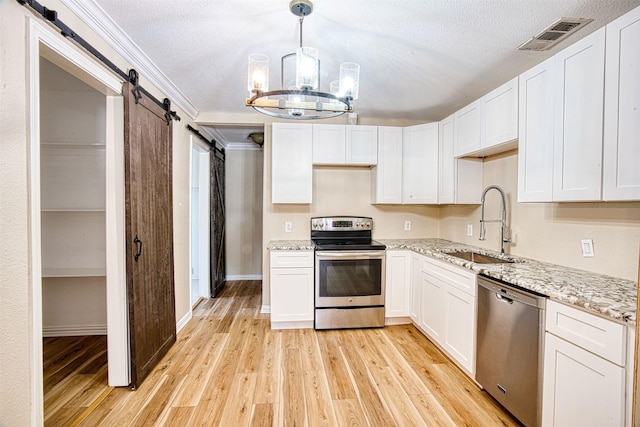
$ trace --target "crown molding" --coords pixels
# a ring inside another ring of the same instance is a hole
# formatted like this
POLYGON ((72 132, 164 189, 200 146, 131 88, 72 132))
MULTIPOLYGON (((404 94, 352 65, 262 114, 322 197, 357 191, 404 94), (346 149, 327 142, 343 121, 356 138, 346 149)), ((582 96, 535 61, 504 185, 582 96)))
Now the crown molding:
POLYGON ((172 101, 172 105, 176 105, 194 120, 197 116, 199 110, 132 40, 94 0, 61 0, 63 4, 95 32, 111 47, 136 69, 140 75, 144 75, 150 82, 164 93, 172 101))

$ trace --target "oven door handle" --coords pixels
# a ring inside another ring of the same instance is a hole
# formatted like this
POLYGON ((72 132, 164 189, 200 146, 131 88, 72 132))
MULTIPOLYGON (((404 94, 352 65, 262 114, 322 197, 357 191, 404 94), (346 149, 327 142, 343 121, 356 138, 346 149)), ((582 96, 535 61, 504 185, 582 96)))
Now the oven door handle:
POLYGON ((320 252, 316 252, 316 257, 321 259, 328 258, 349 258, 354 259, 361 258, 365 259, 374 258, 380 258, 385 256, 385 251, 322 251, 320 252))

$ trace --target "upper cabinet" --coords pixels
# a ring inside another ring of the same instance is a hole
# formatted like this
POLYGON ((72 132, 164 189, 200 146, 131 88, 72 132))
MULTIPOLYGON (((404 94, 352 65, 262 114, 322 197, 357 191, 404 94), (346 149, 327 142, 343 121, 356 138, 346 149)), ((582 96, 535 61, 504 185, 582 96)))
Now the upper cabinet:
POLYGON ((403 167, 402 190, 402 202, 406 204, 436 204, 438 200, 438 123, 425 124, 407 127, 403 128, 403 167))
POLYGON ((403 142, 403 129, 399 127, 380 126, 378 129, 378 161, 377 165, 371 169, 371 204, 402 204, 402 198, 403 142))
POLYGON ((308 124, 286 123, 272 123, 272 143, 271 147, 272 153, 272 203, 308 204, 312 202, 312 125, 308 124))
POLYGON ((313 165, 339 165, 369 166, 377 164, 377 126, 313 124, 313 165))
POLYGON ((640 157, 640 7, 634 10, 606 26, 606 58, 604 115, 603 200, 640 200, 640 169, 637 164, 640 157))
POLYGON ((554 154, 553 201, 577 201, 600 200, 601 194, 603 122, 605 28, 602 28, 554 55, 555 74, 554 79, 554 154))
POLYGON ((439 122, 439 179, 438 204, 479 204, 482 190, 482 179, 483 175, 482 164, 482 160, 473 158, 458 158, 454 157, 455 121, 454 114, 439 122))
POLYGON ((520 119, 518 171, 518 202, 640 200, 640 171, 637 167, 637 160, 640 156, 640 87, 637 68, 640 61, 640 9, 636 9, 601 29, 591 34, 520 76, 520 119))
POLYGON ((481 157, 516 148, 516 140, 518 136, 518 78, 516 77, 455 113, 455 134, 454 153, 456 157, 470 156, 481 157))

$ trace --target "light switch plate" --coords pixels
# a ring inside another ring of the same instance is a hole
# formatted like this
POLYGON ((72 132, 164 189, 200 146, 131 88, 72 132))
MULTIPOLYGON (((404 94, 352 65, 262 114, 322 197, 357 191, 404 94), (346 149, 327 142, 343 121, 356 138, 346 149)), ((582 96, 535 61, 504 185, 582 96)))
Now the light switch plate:
POLYGON ((285 232, 292 232, 292 222, 288 221, 286 221, 285 224, 285 232))
POLYGON ((581 241, 583 258, 584 257, 593 257, 595 256, 594 252, 593 243, 592 239, 582 239, 581 241))
POLYGON ((412 227, 411 221, 408 221, 408 220, 404 222, 404 230, 406 231, 410 231, 411 229, 411 225, 412 227))
POLYGON ((473 236, 473 225, 471 224, 467 224, 467 236, 473 236))

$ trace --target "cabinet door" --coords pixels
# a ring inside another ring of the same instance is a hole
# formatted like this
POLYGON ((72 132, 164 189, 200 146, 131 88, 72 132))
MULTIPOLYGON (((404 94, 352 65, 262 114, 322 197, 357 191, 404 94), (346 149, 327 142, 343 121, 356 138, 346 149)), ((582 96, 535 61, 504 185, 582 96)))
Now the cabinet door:
POLYGON ((386 317, 405 317, 409 316, 411 262, 410 253, 405 251, 387 251, 386 257, 385 310, 386 317))
POLYGON ((377 126, 346 125, 346 164, 353 165, 377 165, 377 126))
POLYGON ((542 426, 624 426, 625 394, 624 386, 625 382, 624 368, 618 366, 561 339, 550 333, 545 333, 545 348, 542 417, 542 426))
POLYGON ((421 279, 422 271, 421 273, 422 258, 419 254, 411 253, 411 272, 410 293, 409 314, 414 324, 419 326, 421 319, 420 315, 422 302, 421 297, 422 277, 421 279))
POLYGON ((604 126, 603 200, 640 200, 640 168, 638 164, 640 157, 640 8, 637 8, 606 26, 606 54, 604 126))
POLYGON ((345 125, 325 125, 321 124, 317 125, 313 125, 313 164, 337 165, 341 165, 345 164, 345 125))
POLYGON ((454 154, 457 158, 481 149, 481 139, 482 131, 481 127, 482 119, 482 103, 480 99, 465 107, 454 114, 455 120, 454 122, 455 132, 454 154))
POLYGON ((272 203, 312 203, 312 125, 304 124, 274 123, 272 133, 272 203))
POLYGON ((554 87, 553 70, 554 58, 550 58, 519 76, 519 114, 520 118, 518 156, 518 202, 539 202, 552 201, 553 179, 553 151, 554 87))
POLYGON ((445 314, 445 333, 443 345, 448 351, 450 355, 454 358, 473 376, 475 372, 475 354, 476 322, 476 298, 466 293, 449 286, 445 290, 444 298, 445 314))
POLYGON ((554 201, 584 201, 601 200, 602 164, 604 80, 604 54, 605 28, 601 28, 555 55, 555 91, 554 152, 553 197, 554 201))
POLYGON ((371 204, 400 204, 402 201, 402 169, 403 129, 399 127, 381 127, 377 128, 378 134, 378 141, 377 145, 378 155, 378 161, 376 166, 371 169, 371 188, 372 189, 371 200, 371 204))
POLYGON ((270 280, 271 282, 271 322, 304 321, 314 321, 314 287, 313 268, 272 268, 270 280))
POLYGON ((456 172, 455 167, 456 160, 454 156, 454 116, 452 115, 439 122, 439 182, 438 203, 443 204, 451 204, 455 203, 455 176, 456 172))
POLYGON ((483 127, 484 135, 481 139, 481 148, 489 148, 507 142, 512 141, 518 138, 518 78, 516 77, 483 97, 482 99, 483 105, 484 126, 483 127))
POLYGON ((403 203, 410 204, 436 204, 438 188, 438 123, 432 123, 408 127, 403 129, 403 203))
POLYGON ((420 297, 422 302, 421 307, 421 316, 420 326, 428 335, 438 343, 442 343, 445 329, 446 316, 445 301, 446 283, 422 271, 421 276, 421 284, 420 297))

